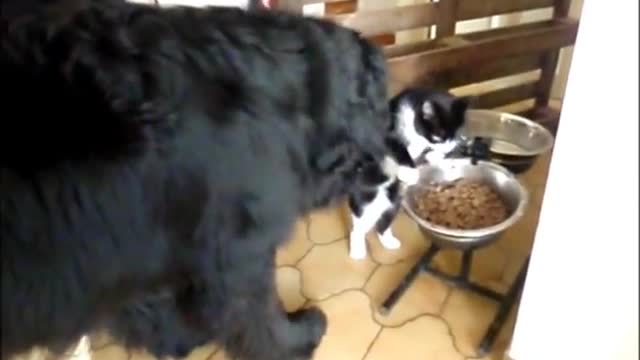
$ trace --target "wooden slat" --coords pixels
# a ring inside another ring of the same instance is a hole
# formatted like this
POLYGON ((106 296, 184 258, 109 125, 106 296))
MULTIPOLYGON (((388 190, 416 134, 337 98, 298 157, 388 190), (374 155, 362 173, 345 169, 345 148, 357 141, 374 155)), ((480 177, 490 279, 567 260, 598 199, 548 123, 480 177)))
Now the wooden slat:
POLYGON ((344 0, 342 1, 333 2, 325 4, 325 14, 328 16, 339 14, 346 14, 355 13, 357 10, 357 0, 344 0))
POLYGON ((387 9, 364 11, 359 11, 351 14, 347 14, 332 16, 327 17, 342 25, 358 30, 367 36, 376 35, 428 26, 436 23, 437 15, 437 11, 434 4, 419 4, 414 5, 394 7, 387 9))
POLYGON ((517 102, 523 100, 533 98, 535 97, 537 87, 537 83, 526 83, 493 91, 476 96, 474 100, 474 108, 489 109, 517 102))
POLYGON ((448 37, 454 35, 455 31, 456 23, 456 13, 459 2, 459 0, 441 0, 436 3, 438 15, 436 25, 436 37, 448 37))
POLYGON ((395 42, 395 34, 391 33, 393 34, 383 34, 370 37, 368 39, 377 45, 382 47, 383 46, 393 45, 395 42))
POLYGON ((442 48, 449 46, 447 42, 445 37, 441 39, 429 40, 412 42, 400 44, 395 45, 386 47, 383 50, 385 54, 388 58, 392 58, 410 55, 414 53, 420 53, 437 49, 442 48))
MULTIPOLYGON (((541 60, 542 73, 538 88, 536 99, 536 107, 546 107, 550 97, 556 72, 557 65, 559 57, 559 51, 557 48, 556 50, 550 51, 545 54, 541 60)), ((560 19, 568 16, 569 8, 571 1, 569 0, 554 0, 554 8, 553 17, 556 19, 560 19)))
POLYGON ((301 0, 304 5, 310 4, 325 3, 334 3, 343 1, 345 0, 301 0))
POLYGON ((440 73, 427 77, 425 85, 434 86, 440 88, 451 88, 494 79, 535 70, 539 68, 540 60, 542 54, 539 53, 535 54, 528 54, 475 64, 472 66, 458 68, 440 73))
POLYGON ((274 3, 274 7, 278 9, 294 13, 302 13, 303 5, 303 0, 278 0, 274 3))
POLYGON ((551 26, 559 24, 554 20, 545 20, 541 21, 506 27, 494 28, 492 29, 476 31, 458 35, 470 41, 480 41, 489 38, 493 38, 503 36, 508 36, 523 32, 528 32, 547 29, 551 26))
POLYGON ((554 0, 460 0, 457 11, 457 20, 467 20, 477 18, 481 18, 499 14, 522 11, 539 8, 550 7, 554 5, 554 0))
POLYGON ((388 64, 391 90, 391 94, 400 89, 415 84, 425 78, 428 74, 472 65, 482 62, 494 61, 505 57, 535 53, 552 49, 556 49, 571 45, 575 42, 578 24, 572 20, 553 20, 546 23, 544 27, 533 27, 526 25, 509 28, 509 31, 499 30, 500 36, 491 37, 491 31, 485 32, 484 38, 477 38, 468 45, 450 46, 433 50, 389 59, 388 64))

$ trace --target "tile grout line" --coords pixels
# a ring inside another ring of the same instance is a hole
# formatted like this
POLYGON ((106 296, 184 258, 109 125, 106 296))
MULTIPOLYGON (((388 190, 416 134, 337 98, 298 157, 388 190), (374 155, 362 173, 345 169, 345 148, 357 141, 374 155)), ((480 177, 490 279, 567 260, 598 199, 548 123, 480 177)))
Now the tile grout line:
POLYGON ((212 352, 206 359, 207 360, 212 360, 217 354, 220 350, 220 348, 216 346, 216 347, 212 352))
POLYGON ((375 274, 382 266, 383 265, 377 264, 374 267, 371 272, 367 277, 362 287, 361 288, 369 298, 371 300, 370 296, 369 295, 366 291, 365 289, 369 283, 372 279, 375 274))
POLYGON ((454 290, 450 285, 447 285, 448 290, 444 300, 443 301, 438 310, 437 315, 442 316, 442 314, 444 311, 444 310, 448 304, 449 300, 451 297, 454 290))
MULTIPOLYGON (((453 291, 452 287, 449 287, 447 295, 437 314, 426 313, 422 313, 399 324, 394 326, 388 326, 381 323, 376 319, 374 312, 376 309, 370 295, 364 290, 378 270, 385 266, 394 266, 411 260, 410 256, 398 259, 391 263, 384 263, 380 262, 373 256, 372 251, 370 257, 372 262, 376 265, 360 288, 346 288, 316 300, 309 297, 305 294, 304 288, 303 271, 298 268, 301 261, 317 246, 324 246, 331 245, 339 241, 345 240, 347 235, 325 243, 316 243, 311 238, 311 218, 309 218, 306 230, 307 240, 313 245, 298 260, 293 267, 300 273, 300 292, 303 298, 308 300, 303 304, 303 308, 311 303, 320 303, 349 292, 360 292, 369 300, 371 313, 370 316, 373 323, 377 324, 380 328, 361 359, 364 360, 368 355, 371 349, 384 329, 389 329, 400 328, 423 317, 438 319, 444 324, 447 330, 447 334, 456 353, 467 360, 476 359, 473 355, 468 359, 469 355, 462 352, 458 346, 457 341, 452 328, 448 322, 441 314, 449 300, 453 291)), ((503 270, 506 271, 506 264, 503 270)))
POLYGON ((447 330, 448 335, 454 349, 461 357, 465 358, 469 356, 461 351, 457 343, 457 340, 454 334, 451 326, 447 320, 442 316, 438 314, 422 313, 406 320, 398 325, 386 325, 379 322, 376 318, 374 313, 376 309, 371 299, 367 293, 361 290, 356 290, 362 292, 369 298, 371 306, 370 307, 371 312, 370 314, 372 321, 380 326, 384 329, 397 329, 402 327, 421 318, 431 318, 436 319, 442 322, 445 326, 447 330))
POLYGON ((315 242, 311 240, 308 240, 315 246, 326 246, 334 244, 340 241, 347 240, 348 238, 347 234, 342 236, 326 242, 315 242))
POLYGON ((304 293, 303 284, 303 279, 302 275, 303 272, 295 266, 287 265, 284 265, 276 267, 276 271, 282 268, 288 268, 293 269, 298 273, 299 277, 299 282, 298 280, 299 285, 298 294, 299 295, 305 300, 302 306, 304 309, 304 306, 310 302, 312 300, 304 293))
POLYGON ((364 354, 361 359, 362 360, 366 360, 366 359, 371 351, 371 350, 379 338, 383 330, 385 329, 384 326, 380 326, 377 333, 371 341, 371 342, 368 346, 364 354))

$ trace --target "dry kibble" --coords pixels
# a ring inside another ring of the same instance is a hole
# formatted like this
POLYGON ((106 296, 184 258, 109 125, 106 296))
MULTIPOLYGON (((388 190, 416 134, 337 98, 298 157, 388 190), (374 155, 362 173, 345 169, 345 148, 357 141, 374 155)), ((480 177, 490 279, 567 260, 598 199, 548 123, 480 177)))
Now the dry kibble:
POLYGON ((506 205, 500 196, 491 187, 481 182, 461 179, 445 184, 433 184, 415 195, 416 213, 421 217, 434 224, 454 229, 476 229, 495 225, 505 220, 509 214, 506 205))

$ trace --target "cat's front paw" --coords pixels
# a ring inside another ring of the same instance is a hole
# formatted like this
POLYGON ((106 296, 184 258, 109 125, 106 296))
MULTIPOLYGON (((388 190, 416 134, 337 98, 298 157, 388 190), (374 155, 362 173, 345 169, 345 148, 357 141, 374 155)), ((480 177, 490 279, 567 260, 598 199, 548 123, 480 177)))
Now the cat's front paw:
POLYGON ((380 240, 381 244, 385 249, 390 250, 395 250, 400 248, 401 246, 401 242, 389 231, 381 236, 380 235, 380 240))
POLYGON ((351 234, 349 255, 352 259, 357 260, 361 260, 365 259, 367 255, 366 240, 365 236, 358 234, 351 234))
POLYGON ((367 253, 366 248, 359 247, 355 247, 350 249, 350 254, 349 252, 350 257, 354 260, 364 260, 366 257, 367 253))
POLYGON ((445 159, 446 155, 442 153, 434 151, 432 151, 425 154, 425 158, 428 163, 432 165, 433 165, 437 164, 445 159))
POLYGON ((417 168, 401 167, 398 171, 397 176, 399 180, 409 185, 414 185, 418 183, 420 178, 420 173, 417 168))

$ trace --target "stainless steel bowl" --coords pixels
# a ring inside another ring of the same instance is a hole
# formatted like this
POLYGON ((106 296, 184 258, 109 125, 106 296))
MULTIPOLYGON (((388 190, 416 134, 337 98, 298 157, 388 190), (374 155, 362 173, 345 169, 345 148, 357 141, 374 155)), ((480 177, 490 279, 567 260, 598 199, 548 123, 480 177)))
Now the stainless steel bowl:
POLYGON ((514 173, 520 173, 529 169, 533 164, 538 156, 550 150, 553 146, 554 136, 543 126, 533 121, 517 115, 489 110, 482 110, 472 109, 467 111, 466 125, 461 129, 461 136, 468 139, 479 137, 486 139, 490 142, 490 160, 506 167, 514 173))
POLYGON ((403 207, 408 214, 417 224, 423 233, 431 238, 439 247, 453 247, 465 249, 479 247, 487 244, 494 240, 503 232, 519 220, 525 212, 529 199, 528 191, 508 169, 494 163, 486 161, 480 161, 474 166, 469 159, 448 159, 436 164, 425 164, 419 167, 420 177, 418 184, 408 187, 403 202, 403 207), (480 229, 466 230, 449 229, 432 223, 418 216, 414 210, 416 208, 414 196, 418 190, 433 183, 449 182, 460 178, 482 181, 501 195, 507 206, 509 214, 507 219, 496 225, 480 229))

